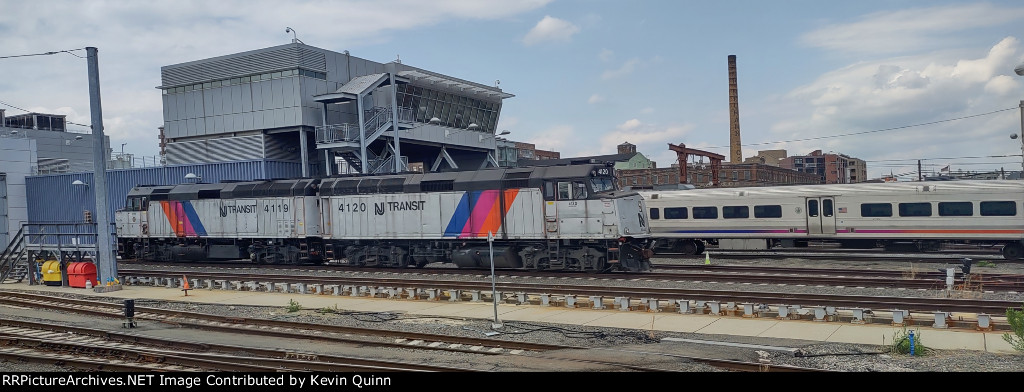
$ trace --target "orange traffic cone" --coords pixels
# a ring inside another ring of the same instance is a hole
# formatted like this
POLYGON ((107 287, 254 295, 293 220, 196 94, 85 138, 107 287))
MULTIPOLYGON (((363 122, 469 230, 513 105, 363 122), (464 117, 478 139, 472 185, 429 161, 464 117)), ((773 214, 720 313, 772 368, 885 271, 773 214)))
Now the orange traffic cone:
POLYGON ((187 276, 183 275, 183 287, 182 291, 186 292, 185 293, 185 296, 188 296, 188 290, 190 290, 190 286, 187 276))

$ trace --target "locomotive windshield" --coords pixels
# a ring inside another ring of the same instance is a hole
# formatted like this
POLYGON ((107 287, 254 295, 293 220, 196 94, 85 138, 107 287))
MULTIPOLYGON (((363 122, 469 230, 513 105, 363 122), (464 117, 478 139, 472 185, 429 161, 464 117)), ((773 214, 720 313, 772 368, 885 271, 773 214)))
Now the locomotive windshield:
POLYGON ((611 191, 616 190, 616 185, 614 177, 592 177, 590 180, 592 189, 596 193, 611 191))

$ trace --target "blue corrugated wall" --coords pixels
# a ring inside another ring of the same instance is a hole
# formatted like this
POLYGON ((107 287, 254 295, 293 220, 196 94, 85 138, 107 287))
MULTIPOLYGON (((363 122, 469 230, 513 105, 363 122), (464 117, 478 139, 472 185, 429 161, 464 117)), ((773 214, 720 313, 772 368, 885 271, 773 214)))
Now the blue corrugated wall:
MULTIPOLYGON (((267 160, 242 161, 129 169, 107 170, 107 189, 109 220, 113 222, 115 211, 123 207, 129 190, 137 185, 168 185, 184 183, 186 174, 193 173, 201 177, 201 183, 215 183, 225 180, 246 180, 280 178, 296 178, 301 176, 301 163, 267 160)), ((82 222, 85 210, 91 211, 95 220, 95 199, 93 189, 93 173, 71 173, 67 174, 43 175, 26 177, 26 193, 28 201, 28 223, 82 222), (76 179, 90 186, 72 185, 76 179)))

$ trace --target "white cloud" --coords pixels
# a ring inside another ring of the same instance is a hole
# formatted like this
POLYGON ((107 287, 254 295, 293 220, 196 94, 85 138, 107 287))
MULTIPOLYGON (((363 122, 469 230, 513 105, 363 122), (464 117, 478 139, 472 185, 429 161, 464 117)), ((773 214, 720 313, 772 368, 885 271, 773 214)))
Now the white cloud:
POLYGON ((629 74, 633 72, 640 63, 640 59, 633 58, 624 63, 620 68, 613 70, 609 70, 602 73, 601 78, 605 80, 621 77, 629 74))
MULTIPOLYGON (((819 150, 840 152, 869 161, 871 175, 878 175, 883 160, 938 157, 963 157, 965 151, 973 151, 969 155, 1003 155, 1015 152, 1007 147, 1006 136, 1014 127, 1014 110, 983 116, 977 115, 1015 106, 1021 89, 1021 78, 1010 75, 1021 48, 1020 42, 1014 37, 1007 37, 994 45, 985 53, 978 53, 971 57, 942 52, 857 63, 822 75, 811 84, 797 88, 781 99, 771 111, 781 114, 771 127, 771 141, 803 140, 762 146, 745 146, 745 151, 756 149, 786 148, 794 155, 819 150), (862 135, 839 137, 830 136, 857 133, 862 135)), ((755 141, 745 138, 747 144, 755 141)))
POLYGON ((641 109, 641 113, 644 114, 653 114, 655 111, 655 109, 651 107, 648 107, 641 109))
POLYGON ((525 36, 523 42, 526 46, 530 46, 544 42, 570 42, 572 36, 580 31, 579 27, 567 21, 549 16, 545 16, 542 20, 537 23, 525 36))
POLYGON ((568 157, 577 156, 575 150, 566 148, 572 147, 579 148, 581 144, 576 136, 574 127, 570 125, 557 125, 545 129, 532 138, 529 139, 528 143, 532 143, 539 149, 546 150, 559 151, 563 157, 568 157))
POLYGON ((982 27, 997 26, 1024 20, 1024 7, 1003 7, 985 3, 977 4, 957 5, 878 12, 867 15, 858 22, 829 25, 803 35, 800 40, 807 45, 832 50, 871 54, 895 53, 935 49, 939 47, 948 47, 960 38, 956 35, 961 32, 982 27))
POLYGON ((678 143, 694 130, 695 126, 691 124, 663 126, 643 122, 637 119, 631 119, 620 124, 613 130, 606 132, 600 139, 600 154, 611 154, 617 152, 617 146, 623 143, 628 142, 637 146, 637 150, 643 152, 648 158, 656 161, 660 160, 659 167, 667 166, 676 159, 667 159, 667 142, 678 143), (652 156, 658 156, 657 160, 652 156))
POLYGON ((601 102, 602 102, 606 99, 604 97, 598 94, 593 94, 588 98, 588 102, 589 104, 593 104, 601 102))
POLYGON ((637 119, 631 119, 617 126, 616 128, 621 131, 626 131, 635 130, 643 124, 637 119))
POLYGON ((607 62, 611 60, 614 54, 614 52, 608 49, 602 49, 598 56, 599 59, 604 62, 607 62))

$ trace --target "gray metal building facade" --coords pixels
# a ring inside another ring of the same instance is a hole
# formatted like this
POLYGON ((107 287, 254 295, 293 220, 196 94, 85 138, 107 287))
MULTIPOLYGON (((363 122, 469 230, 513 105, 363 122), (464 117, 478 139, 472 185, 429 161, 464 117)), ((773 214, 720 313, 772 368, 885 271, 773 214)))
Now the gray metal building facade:
POLYGON ((270 159, 303 163, 308 176, 332 175, 335 160, 344 159, 363 172, 392 169, 399 170, 416 161, 429 169, 476 168, 493 162, 497 119, 503 99, 513 97, 499 88, 471 82, 395 62, 381 63, 294 42, 289 44, 162 67, 161 76, 167 164, 176 164, 241 160, 270 159))
MULTIPOLYGON (((140 185, 166 185, 186 183, 185 175, 191 173, 200 177, 200 182, 214 183, 226 180, 248 180, 298 177, 301 169, 297 163, 271 160, 249 160, 208 164, 174 165, 160 167, 114 170, 107 170, 107 197, 109 201, 107 208, 112 222, 115 210, 123 208, 127 193, 134 187, 140 185)), ((25 179, 25 192, 27 196, 27 219, 29 223, 82 222, 86 211, 94 212, 96 207, 93 185, 93 173, 89 172, 31 176, 25 179), (76 180, 81 181, 84 185, 74 185, 76 180)))

